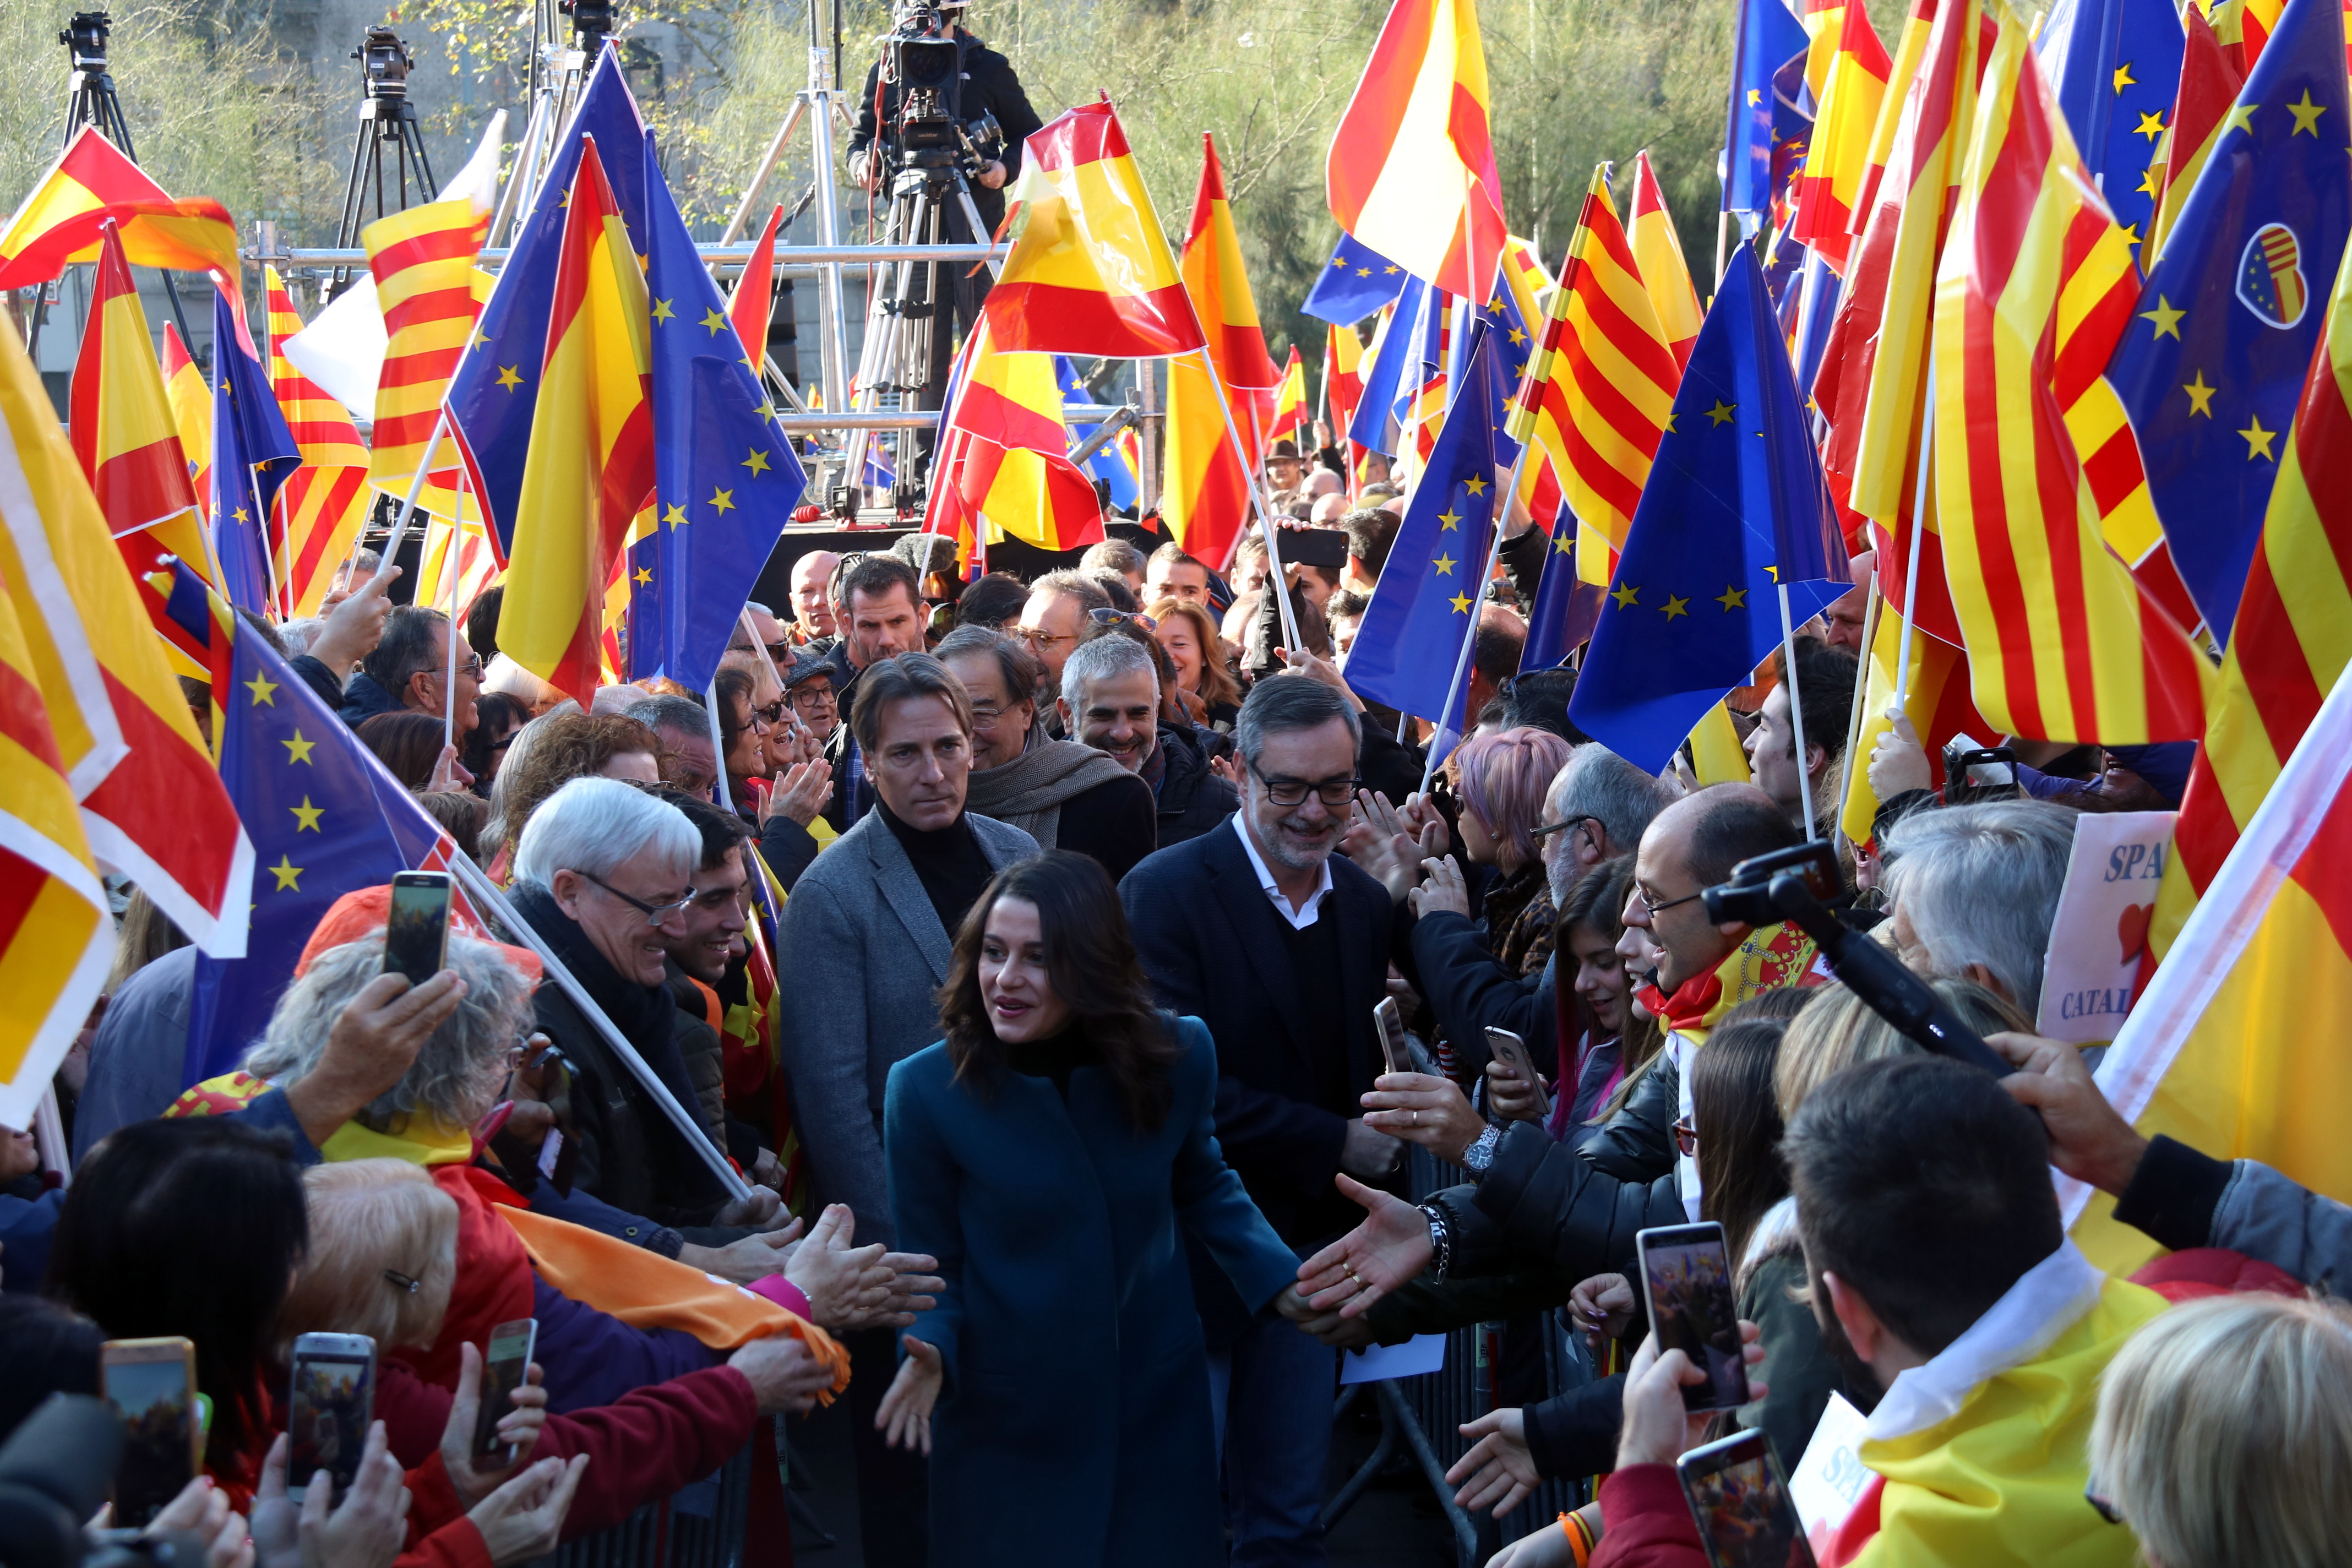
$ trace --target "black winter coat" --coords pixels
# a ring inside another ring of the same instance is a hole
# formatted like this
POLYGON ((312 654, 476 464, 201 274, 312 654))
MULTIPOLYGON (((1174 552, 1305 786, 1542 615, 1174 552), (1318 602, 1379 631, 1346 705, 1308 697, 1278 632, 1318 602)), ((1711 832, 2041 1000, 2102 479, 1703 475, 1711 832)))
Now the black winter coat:
POLYGON ((1480 1184, 1450 1188, 1433 1198, 1447 1214, 1453 1235, 1453 1270, 1468 1274, 1544 1268, 1579 1279, 1605 1272, 1634 1274, 1634 1234, 1646 1227, 1688 1223, 1673 1169, 1651 1181, 1625 1180, 1606 1173, 1576 1149, 1553 1142, 1538 1124, 1515 1121, 1502 1139, 1487 1173, 1480 1184))
POLYGON ((1170 726, 1159 731, 1164 771, 1157 793, 1158 847, 1163 848, 1193 839, 1217 826, 1236 810, 1239 797, 1234 785, 1210 771, 1207 750, 1197 732, 1190 727, 1170 726))

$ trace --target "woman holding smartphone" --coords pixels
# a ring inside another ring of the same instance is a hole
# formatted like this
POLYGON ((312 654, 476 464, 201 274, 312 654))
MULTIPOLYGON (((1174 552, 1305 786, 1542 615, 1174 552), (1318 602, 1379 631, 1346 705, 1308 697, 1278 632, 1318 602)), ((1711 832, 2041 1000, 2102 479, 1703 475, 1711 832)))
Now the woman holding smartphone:
POLYGON ((891 1069, 885 1138, 899 1244, 935 1256, 946 1287, 905 1344, 907 1356, 876 1417, 891 1441, 929 1452, 933 1555, 960 1562, 1222 1563, 1224 1552, 1205 1352, 1182 1242, 1189 1233, 1218 1260, 1245 1302, 1304 1319, 1294 1259, 1225 1163, 1213 1131, 1215 1050, 1202 1024, 1154 1010, 1112 882, 1093 858, 1056 850, 1000 872, 961 924, 942 999, 943 1039, 891 1069))

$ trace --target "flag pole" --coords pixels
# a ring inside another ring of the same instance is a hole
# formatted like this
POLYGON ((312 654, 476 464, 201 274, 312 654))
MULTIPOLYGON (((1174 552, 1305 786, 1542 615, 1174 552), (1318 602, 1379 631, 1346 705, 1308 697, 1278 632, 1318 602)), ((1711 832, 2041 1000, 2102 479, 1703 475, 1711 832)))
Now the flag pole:
MULTIPOLYGON (((462 537, 458 526, 453 523, 444 562, 444 571, 447 580, 447 665, 445 679, 445 748, 454 746, 455 679, 457 668, 457 649, 459 639, 458 616, 458 592, 460 573, 457 568, 462 537)), ((462 516, 466 483, 464 470, 460 466, 458 513, 462 516)))
MULTIPOLYGON (((441 410, 419 459, 417 468, 380 560, 376 578, 381 579, 393 569, 394 561, 417 507, 422 489, 448 426, 448 415, 446 405, 441 410)), ((462 528, 462 499, 458 518, 453 521, 456 527, 462 528)), ((359 546, 355 543, 352 560, 356 561, 359 546)))
MULTIPOLYGON (((1862 655, 1858 667, 1856 689, 1852 701, 1846 746, 1841 754, 1846 761, 1847 790, 1851 792, 1853 769, 1857 765, 1855 752, 1865 715, 1864 703, 1874 662, 1874 636, 1882 601, 1874 570, 1866 587, 1866 605, 1862 637, 1862 655)), ((1832 843, 1842 847, 1847 842, 1843 829, 1844 804, 1841 798, 1832 833, 1832 843)))
POLYGON ((1819 837, 1811 795, 1800 689, 1795 658, 1794 632, 1787 582, 1778 584, 1778 597, 1783 630, 1783 679, 1788 690, 1796 760, 1806 838, 1811 841, 1819 837))
MULTIPOLYGON (((1465 679, 1474 654, 1476 635, 1486 590, 1496 569, 1508 521, 1510 498, 1515 495, 1528 447, 1523 445, 1512 466, 1507 487, 1501 492, 1492 523, 1492 537, 1482 574, 1475 584, 1469 619, 1448 689, 1445 711, 1437 720, 1439 733, 1459 715, 1458 709, 1464 699, 1465 679)), ((1425 795, 1436 764, 1435 734, 1426 753, 1419 792, 1425 795)))
POLYGON ((1268 590, 1276 595, 1286 648, 1304 650, 1296 624, 1286 584, 1281 577, 1281 557, 1275 542, 1271 514, 1258 489, 1258 475, 1249 456, 1242 447, 1225 390, 1205 343, 1197 353, 1220 410, 1229 440, 1241 464, 1252 507, 1256 512, 1268 557, 1268 590))
MULTIPOLYGON (((1906 567, 1906 595, 1895 689, 1895 703, 1907 708, 1913 647, 1917 617, 1916 597, 1934 439, 1936 373, 1931 353, 1923 400, 1924 413, 1915 491, 1911 546, 1906 567)), ((1902 520, 1897 517, 1895 532, 1898 537, 1902 520)))

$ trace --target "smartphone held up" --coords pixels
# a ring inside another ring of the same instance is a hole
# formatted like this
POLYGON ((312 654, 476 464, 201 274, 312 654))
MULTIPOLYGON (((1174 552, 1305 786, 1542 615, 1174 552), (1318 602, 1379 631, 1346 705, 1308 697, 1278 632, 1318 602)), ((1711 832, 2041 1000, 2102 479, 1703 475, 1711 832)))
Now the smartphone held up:
POLYGON ((1732 1268, 1720 1224, 1706 1222, 1689 1226, 1657 1227, 1639 1231, 1635 1238, 1650 1323, 1660 1354, 1678 1349, 1708 1377, 1704 1383, 1684 1385, 1685 1408, 1694 1413, 1736 1409, 1751 1400, 1739 1332, 1732 1268))
POLYGON ((113 1482, 114 1524, 123 1528, 142 1528, 195 1477, 201 1467, 203 1428, 195 1377, 194 1342, 176 1337, 108 1341, 101 1351, 101 1376, 105 1400, 125 1429, 126 1440, 113 1482))
POLYGON ((369 1336, 312 1332, 300 1335, 295 1342, 289 1403, 288 1492, 295 1500, 303 1498, 313 1477, 322 1469, 329 1475, 337 1499, 346 1495, 357 1475, 373 1418, 376 1349, 369 1336))
POLYGON ((1710 1568, 1813 1568, 1816 1561, 1769 1439, 1760 1429, 1742 1432, 1682 1455, 1675 1468, 1694 1515, 1710 1568))

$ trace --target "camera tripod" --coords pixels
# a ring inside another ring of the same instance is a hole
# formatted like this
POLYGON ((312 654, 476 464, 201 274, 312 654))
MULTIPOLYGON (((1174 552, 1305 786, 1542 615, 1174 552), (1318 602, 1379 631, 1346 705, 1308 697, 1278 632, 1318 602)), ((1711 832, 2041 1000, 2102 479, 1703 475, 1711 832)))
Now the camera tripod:
MULTIPOLYGON (((373 26, 350 58, 362 63, 362 90, 357 130, 336 244, 339 248, 355 247, 365 224, 409 207, 412 163, 421 202, 435 200, 437 188, 421 137, 415 106, 408 100, 406 81, 415 59, 404 42, 388 26, 373 26), (387 202, 386 177, 387 146, 396 200, 387 202), (373 216, 367 212, 370 185, 373 193, 373 216)), ((344 290, 354 268, 338 267, 329 289, 329 298, 344 290)))
MULTIPOLYGON (((110 14, 102 11, 75 13, 58 41, 68 50, 70 63, 66 110, 60 142, 61 152, 85 126, 93 127, 135 164, 138 157, 109 66, 108 50, 111 26, 110 14)), ((163 283, 183 342, 194 342, 184 310, 170 271, 163 272, 163 283)), ((27 343, 27 353, 36 352, 49 298, 47 285, 37 294, 37 307, 27 343)))

